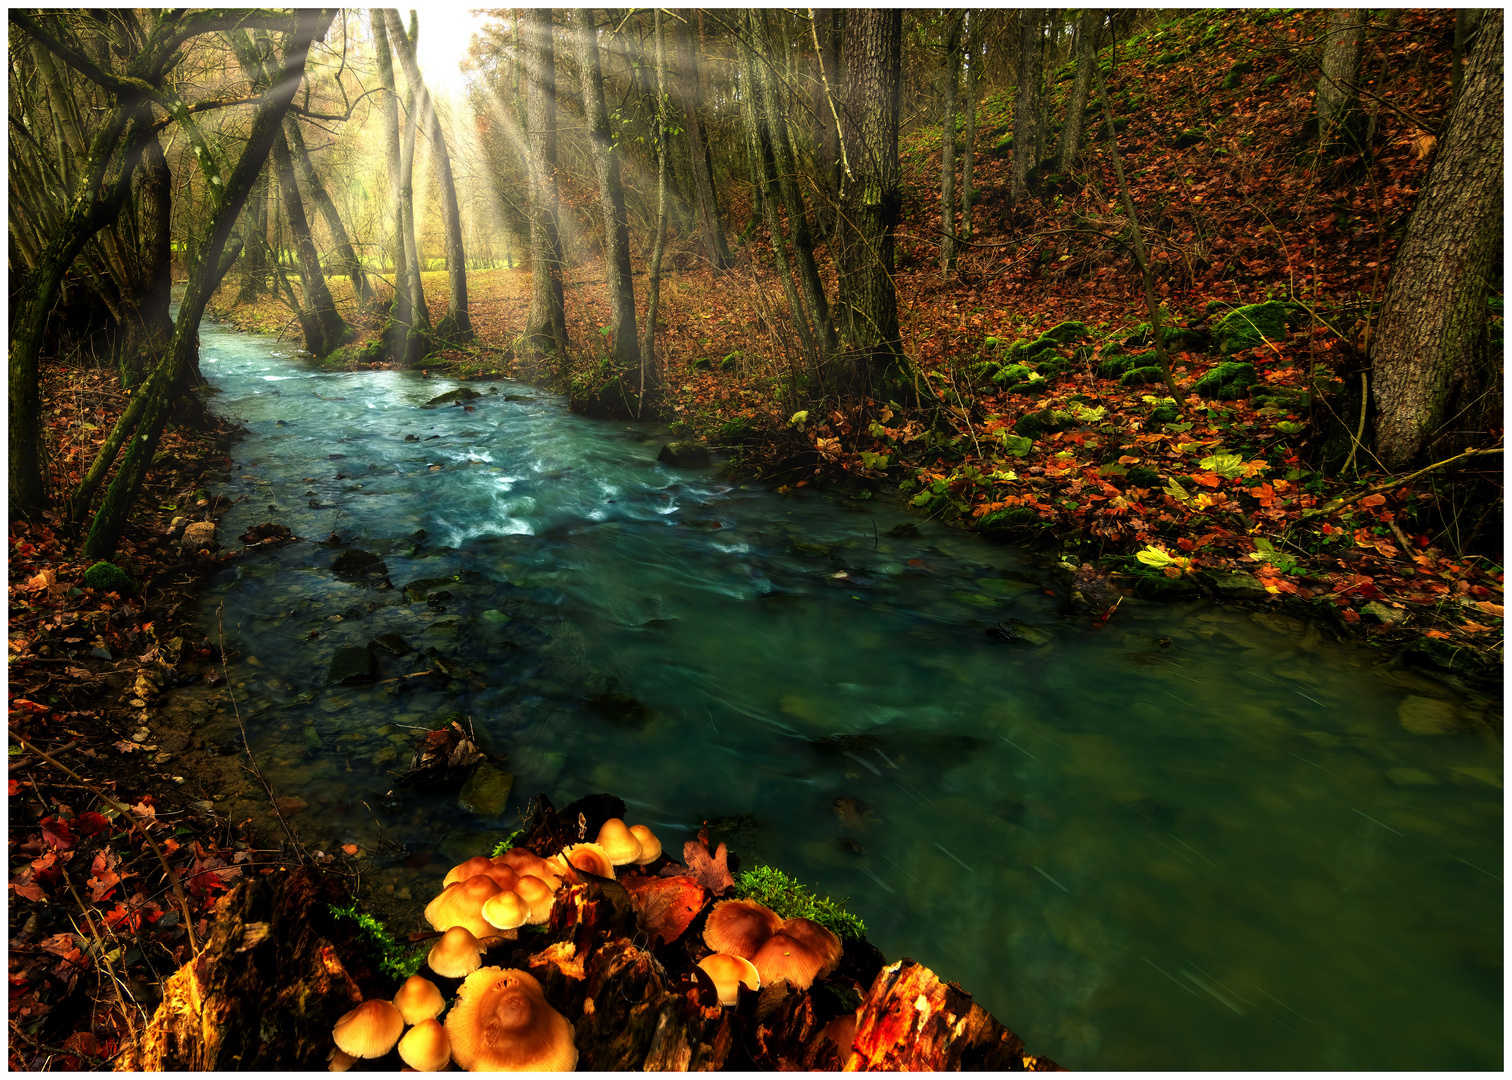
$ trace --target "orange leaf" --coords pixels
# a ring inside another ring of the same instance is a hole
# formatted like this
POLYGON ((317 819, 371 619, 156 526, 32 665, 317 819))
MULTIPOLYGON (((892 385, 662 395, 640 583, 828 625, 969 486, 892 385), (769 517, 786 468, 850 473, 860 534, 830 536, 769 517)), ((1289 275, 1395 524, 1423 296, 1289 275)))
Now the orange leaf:
POLYGON ((1378 493, 1367 496, 1359 501, 1359 505, 1363 507, 1373 507, 1383 505, 1386 501, 1385 496, 1378 493))
POLYGON ((1220 479, 1216 474, 1210 473, 1200 473, 1198 474, 1192 474, 1189 478, 1196 483, 1205 487, 1212 488, 1217 488, 1220 483, 1220 479))
POLYGON ((624 881, 639 914, 639 926, 648 934, 665 942, 675 941, 702 910, 708 899, 705 889, 699 882, 690 877, 679 875, 665 878, 628 877, 624 881))
POLYGON ((356 856, 359 851, 358 845, 354 843, 349 843, 342 846, 342 851, 349 856, 356 856))
POLYGON ((1425 636, 1438 639, 1449 639, 1450 635, 1443 631, 1435 629, 1431 629, 1424 632, 1425 636))

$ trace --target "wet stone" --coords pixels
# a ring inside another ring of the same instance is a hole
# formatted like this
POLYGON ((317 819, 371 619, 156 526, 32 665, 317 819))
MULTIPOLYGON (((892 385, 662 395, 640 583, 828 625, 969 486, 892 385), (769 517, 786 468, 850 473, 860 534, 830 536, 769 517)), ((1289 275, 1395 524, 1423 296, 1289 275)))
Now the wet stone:
POLYGON ((322 744, 321 738, 317 729, 312 725, 303 728, 303 739, 306 746, 313 750, 317 750, 321 748, 322 744))
POLYGON ((1426 736, 1452 733, 1460 728, 1457 709, 1450 703, 1421 697, 1409 694, 1401 703, 1397 712, 1401 727, 1413 734, 1426 736))
POLYGON ((458 806, 465 811, 483 817, 493 817, 502 814, 507 804, 514 782, 514 775, 504 771, 493 765, 485 763, 476 770, 463 786, 458 797, 458 806))
POLYGON ((376 678, 376 667, 372 653, 366 646, 357 647, 349 646, 338 648, 332 658, 327 678, 330 683, 342 685, 373 682, 376 678))

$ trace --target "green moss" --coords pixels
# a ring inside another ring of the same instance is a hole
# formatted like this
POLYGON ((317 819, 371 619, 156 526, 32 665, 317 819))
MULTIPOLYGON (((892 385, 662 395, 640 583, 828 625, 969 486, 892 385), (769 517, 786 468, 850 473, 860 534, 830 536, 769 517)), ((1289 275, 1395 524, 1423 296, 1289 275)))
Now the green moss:
POLYGON ((135 592, 136 585, 132 578, 117 566, 107 561, 100 561, 89 567, 85 572, 83 578, 83 586, 105 593, 114 592, 124 597, 135 592))
POLYGON ((1136 367, 1124 372, 1119 379, 1120 385, 1130 387, 1158 383, 1163 381, 1164 377, 1160 367, 1153 366, 1136 367))
POLYGON ((493 858, 497 858, 506 851, 518 845, 519 840, 525 836, 526 829, 522 827, 516 830, 497 844, 491 856, 493 858))
POLYGON ((1039 512, 1029 507, 1020 506, 1002 509, 983 516, 976 525, 980 531, 998 531, 1002 530, 1019 531, 1029 529, 1037 529, 1046 525, 1040 516, 1039 512))
POLYGON ((1036 339, 1026 339, 1016 342, 1008 348, 1007 354, 1010 361, 1019 362, 1033 357, 1048 350, 1054 349, 1059 343, 1056 339, 1046 336, 1036 339))
POLYGON ((1267 341, 1277 341, 1286 339, 1288 323, 1294 318, 1291 306, 1279 301, 1267 301, 1237 308, 1227 314, 1213 326, 1213 335, 1220 347, 1220 352, 1225 355, 1260 346, 1267 341))
POLYGON ((864 938, 867 929, 861 919, 845 910, 845 902, 819 896, 795 879, 773 867, 758 865, 735 875, 737 897, 758 902, 770 908, 785 919, 801 917, 815 922, 841 937, 856 940, 864 938))
POLYGON ((1253 364, 1229 361, 1220 364, 1211 370, 1194 384, 1193 390, 1205 398, 1227 400, 1244 396, 1257 379, 1253 364))
POLYGON ((329 912, 334 918, 355 921, 367 947, 375 958, 380 971, 401 982, 415 974, 424 962, 428 951, 427 943, 412 944, 398 942, 389 933, 381 922, 366 912, 359 910, 355 900, 344 907, 328 905, 329 912))
POLYGON ((1089 336, 1089 330, 1083 322, 1077 321, 1065 321, 1044 332, 1040 340, 1049 339, 1061 343, 1069 343, 1082 340, 1089 336))
POLYGON ((1096 374, 1102 379, 1117 378, 1132 370, 1150 365, 1156 359, 1153 351, 1129 355, 1119 354, 1105 355, 1105 359, 1098 366, 1096 374))
POLYGON ((1179 422, 1181 413, 1175 405, 1157 407, 1151 413, 1149 419, 1151 425, 1156 425, 1179 422))
POLYGON ((1007 386, 1029 380, 1034 373, 1034 369, 1022 364, 1005 364, 1000 367, 992 377, 993 381, 1000 385, 1007 386))

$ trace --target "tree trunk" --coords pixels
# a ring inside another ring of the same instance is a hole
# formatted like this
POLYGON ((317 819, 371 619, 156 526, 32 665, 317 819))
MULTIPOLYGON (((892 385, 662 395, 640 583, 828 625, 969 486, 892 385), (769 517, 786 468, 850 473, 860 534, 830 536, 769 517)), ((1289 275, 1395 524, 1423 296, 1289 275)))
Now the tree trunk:
POLYGON ((1490 440, 1489 427, 1499 427, 1501 357, 1488 346, 1486 300, 1493 276, 1500 281, 1503 214, 1503 13, 1495 8, 1485 13, 1448 126, 1413 210, 1404 239, 1395 256, 1371 350, 1377 450, 1382 462, 1393 471, 1490 440))
POLYGON ((1084 116, 1089 96, 1094 64, 1098 63, 1097 45, 1104 16, 1100 9, 1083 10, 1077 25, 1075 46, 1076 58, 1075 76, 1071 93, 1066 104, 1062 129, 1057 153, 1056 172, 1063 174, 1069 172, 1081 150, 1084 127, 1084 116))
POLYGON ((821 236, 828 238, 833 236, 837 227, 842 174, 838 105, 835 94, 842 83, 840 65, 843 11, 835 9, 811 10, 811 25, 816 55, 815 62, 817 70, 813 85, 811 109, 814 119, 815 182, 819 193, 816 203, 816 225, 821 236))
MULTIPOLYGON (((401 240, 404 246, 408 268, 407 283, 407 304, 411 321, 405 330, 404 366, 415 367, 429 349, 432 326, 423 288, 423 274, 425 263, 421 256, 417 240, 413 190, 413 170, 420 118, 417 110, 415 84, 409 84, 405 98, 405 118, 400 158, 399 197, 401 240)), ((417 17, 415 10, 411 9, 412 23, 417 17)))
POLYGON ((307 149, 297 120, 293 117, 285 117, 284 132, 291 150, 296 171, 315 204, 332 237, 334 249, 344 271, 352 280, 354 291, 360 306, 365 307, 371 302, 372 292, 338 210, 315 169, 307 149))
POLYGON ((1019 12, 1020 28, 1018 59, 1018 73, 1013 130, 1014 141, 1011 168, 1011 199, 1016 204, 1021 203, 1030 190, 1031 172, 1037 172, 1042 107, 1040 87, 1042 71, 1044 35, 1044 11, 1022 8, 1019 12))
POLYGON ((677 12, 678 18, 674 19, 680 98, 684 115, 697 225, 701 242, 714 270, 724 270, 730 263, 731 257, 719 218, 701 117, 702 105, 698 64, 698 51, 694 45, 691 21, 695 16, 693 11, 684 9, 677 12))
POLYGON ((438 324, 436 333, 451 341, 469 341, 472 336, 466 276, 466 257, 462 239, 459 206, 449 153, 434 100, 429 93, 415 59, 413 44, 405 33, 398 10, 387 9, 390 36, 415 97, 415 107, 418 111, 417 122, 429 126, 442 203, 448 283, 448 311, 445 322, 438 324))
POLYGON ((1349 121, 1358 101, 1357 86, 1363 47, 1365 26, 1369 16, 1365 10, 1344 9, 1329 11, 1326 19, 1327 35, 1317 87, 1316 104, 1320 145, 1326 146, 1349 129, 1349 121))
POLYGON ((972 234, 973 220, 972 209, 976 194, 973 188, 973 181, 976 129, 977 84, 980 73, 980 37, 977 26, 981 16, 979 12, 967 14, 968 24, 965 52, 968 64, 965 76, 965 124, 960 197, 961 208, 959 234, 962 239, 969 240, 972 234))
POLYGON ((640 354, 640 389, 638 410, 643 411, 648 397, 655 395, 659 388, 659 366, 656 360, 655 335, 658 313, 661 273, 668 219, 668 133, 665 111, 665 51, 661 9, 657 9, 654 15, 657 89, 656 140, 658 169, 657 190, 657 216, 651 256, 648 268, 647 307, 644 342, 640 354))
POLYGON ((530 188, 532 268, 532 297, 524 336, 537 351, 554 353, 559 361, 565 360, 568 344, 565 320, 563 281, 563 256, 558 225, 559 203, 557 176, 556 85, 552 34, 553 10, 546 7, 527 10, 524 27, 527 38, 527 133, 530 188))
POLYGON ((616 369, 627 371, 639 367, 639 342, 636 335, 635 305, 632 281, 629 236, 619 158, 610 129, 602 81, 597 32, 592 9, 577 9, 578 55, 585 113, 589 126, 595 166, 599 183, 604 226, 605 267, 613 337, 613 362, 616 369))
MULTIPOLYGON (((121 416, 108 441, 122 446, 124 432, 131 432, 130 446, 95 515, 83 547, 88 559, 108 559, 113 555, 134 500, 152 460, 165 423, 174 405, 174 391, 197 355, 199 324, 209 300, 235 257, 227 258, 227 245, 243 205, 280 132, 282 119, 301 80, 310 44, 325 34, 336 10, 299 10, 278 74, 257 109, 241 157, 233 170, 218 161, 181 102, 175 115, 194 143, 202 172, 223 178, 221 185, 208 185, 212 207, 199 260, 192 268, 168 350, 121 416)), ((101 476, 110 464, 101 455, 90 471, 101 476)))
POLYGON ((901 345, 893 271, 895 231, 901 207, 898 138, 902 19, 900 10, 864 9, 848 12, 844 43, 847 84, 845 119, 845 156, 853 176, 844 187, 844 213, 836 261, 840 272, 839 302, 858 389, 875 397, 913 396, 909 366, 901 345))
POLYGON ((413 322, 410 300, 412 294, 409 281, 410 268, 404 236, 405 211, 400 196, 402 169, 402 141, 398 119, 398 98, 384 10, 370 9, 369 14, 382 93, 379 108, 384 132, 390 195, 394 200, 391 257, 394 267, 394 293, 389 310, 388 339, 392 358, 396 364, 405 365, 409 347, 409 328, 413 322))
POLYGON ((142 376, 146 368, 171 337, 173 326, 171 314, 171 199, 172 177, 158 138, 155 134, 144 144, 144 164, 139 174, 138 191, 142 212, 140 252, 141 277, 126 307, 132 312, 119 352, 121 362, 119 368, 123 386, 132 387, 142 376))
POLYGON ((941 263, 946 281, 956 268, 957 248, 955 233, 955 182, 957 134, 956 129, 957 94, 959 80, 960 58, 958 54, 964 13, 959 11, 950 20, 947 26, 945 41, 945 106, 942 121, 941 210, 942 216, 941 263))
POLYGON ((340 345, 347 329, 335 306, 325 279, 298 187, 291 153, 284 132, 280 131, 273 142, 272 153, 282 202, 299 265, 303 298, 298 314, 306 339, 306 347, 317 358, 326 356, 340 345))
POLYGON ((249 239, 244 243, 241 267, 241 277, 237 298, 239 304, 252 303, 267 290, 271 263, 266 237, 268 212, 269 181, 266 171, 259 176, 249 201, 244 224, 244 235, 249 239), (253 237, 259 238, 260 242, 253 241, 253 237))

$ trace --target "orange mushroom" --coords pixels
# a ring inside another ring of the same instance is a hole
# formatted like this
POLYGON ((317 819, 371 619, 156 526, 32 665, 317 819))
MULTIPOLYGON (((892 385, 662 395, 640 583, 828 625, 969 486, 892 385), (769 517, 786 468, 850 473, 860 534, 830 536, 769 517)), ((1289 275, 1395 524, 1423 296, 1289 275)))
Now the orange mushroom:
POLYGON ((736 1004, 738 997, 738 986, 743 984, 753 991, 760 989, 761 981, 758 971, 750 961, 742 957, 723 953, 713 953, 699 961, 698 965, 714 982, 722 1007, 736 1004))
POLYGON ((434 929, 445 931, 455 926, 465 926, 478 938, 490 936, 495 932, 482 916, 481 911, 484 901, 502 891, 493 879, 485 875, 477 875, 452 884, 428 904, 424 913, 427 920, 434 929))
POLYGON ((520 875, 532 875, 538 877, 552 887, 553 891, 560 887, 562 874, 561 869, 547 860, 526 849, 517 847, 507 850, 493 860, 495 866, 507 866, 520 875))
POLYGON ((409 1030, 398 1043, 399 1054, 404 1063, 417 1071, 440 1071, 447 1067, 451 1059, 451 1048, 448 1033, 441 1023, 433 1018, 423 1021, 409 1030))
POLYGON ((661 842, 647 826, 640 824, 630 826, 631 832, 641 844, 641 856, 635 860, 638 865, 646 865, 653 862, 661 856, 663 850, 661 842))
POLYGON ((829 930, 811 920, 801 917, 786 919, 781 928, 781 932, 806 946, 819 956, 822 962, 818 974, 819 978, 828 975, 838 966, 843 954, 843 946, 839 937, 829 930))
POLYGON ((642 852, 641 843, 621 818, 610 818, 605 821, 595 840, 596 845, 605 851, 613 865, 618 866, 637 862, 642 852))
POLYGON ((443 887, 449 886, 454 883, 485 873, 494 867, 491 860, 484 856, 477 856, 466 860, 451 869, 447 874, 443 882, 443 887))
POLYGON ((559 857, 566 865, 591 874, 611 879, 615 878, 613 861, 607 852, 596 843, 582 843, 565 848, 559 857))
POLYGON ((784 980, 798 990, 808 989, 823 968, 825 959, 821 951, 783 932, 778 932, 771 936, 751 960, 766 986, 784 980))
POLYGON ((540 983, 530 974, 519 970, 486 967, 473 972, 463 983, 445 1022, 453 1057, 459 1066, 470 1071, 572 1071, 578 1060, 571 1024, 546 1001, 540 983))
POLYGON ((445 978, 461 978, 480 968, 484 947, 475 935, 464 926, 457 926, 447 930, 428 953, 427 962, 433 972, 445 978))
POLYGON ((338 1019, 333 1027, 333 1036, 338 1050, 355 1058, 378 1058, 388 1053, 397 1042, 405 1026, 403 1015, 389 1000, 373 999, 364 1002, 338 1019))
POLYGON ((439 1016, 444 1010, 446 1004, 436 985, 418 974, 407 979, 393 998, 393 1003, 400 1011, 406 1024, 414 1025, 439 1016))
POLYGON ((706 921, 703 938, 707 946, 712 950, 752 959, 771 936, 781 928, 782 920, 776 912, 752 900, 728 900, 716 903, 711 909, 706 921))
POLYGON ((527 923, 531 913, 530 904, 514 891, 499 893, 489 898, 482 906, 481 913, 484 919, 492 926, 502 931, 513 930, 527 923))
POLYGON ((555 893, 547 883, 533 875, 525 875, 519 878, 515 891, 530 906, 530 917, 528 922, 532 924, 542 924, 548 922, 555 899, 555 893))

